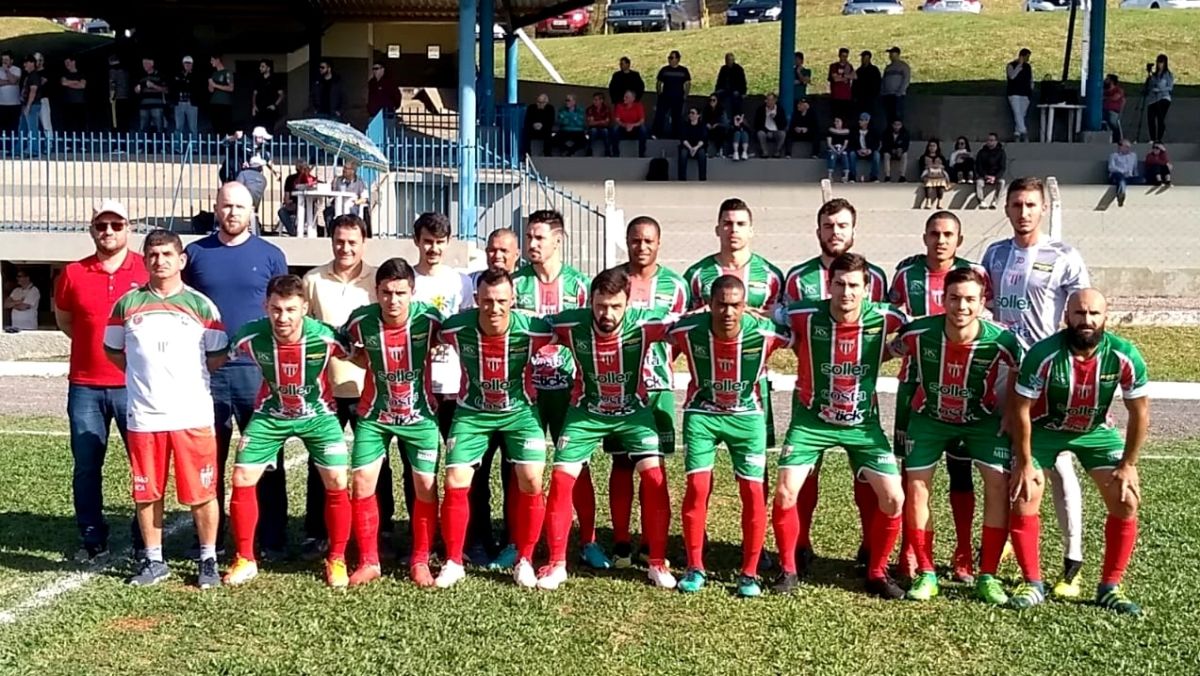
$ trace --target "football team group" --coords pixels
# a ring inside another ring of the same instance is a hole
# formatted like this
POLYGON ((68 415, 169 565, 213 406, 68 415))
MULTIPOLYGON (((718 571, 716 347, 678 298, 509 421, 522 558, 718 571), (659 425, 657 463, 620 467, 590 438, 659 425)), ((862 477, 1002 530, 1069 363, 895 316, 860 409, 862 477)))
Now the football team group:
MULTIPOLYGON (((258 572, 259 480, 282 469, 284 441, 301 439, 311 462, 309 518, 324 516, 321 544, 329 586, 356 586, 380 578, 381 504, 390 530, 392 440, 403 464, 410 529, 409 578, 420 587, 450 588, 465 577, 480 522, 491 522, 488 488, 493 457, 501 458, 504 524, 491 567, 510 569, 519 586, 554 591, 568 579, 568 539, 578 518, 580 563, 596 569, 644 565, 651 585, 693 594, 706 586, 707 517, 718 447, 727 451, 740 493, 742 550, 735 591, 746 598, 763 594, 760 569, 772 569, 771 592, 792 593, 815 560, 811 532, 824 453, 838 447, 847 453, 862 532, 857 564, 868 592, 884 598, 926 601, 938 595, 930 501, 935 468, 946 457, 956 544, 950 569, 986 603, 1028 609, 1048 597, 1039 557, 1040 505, 1048 478, 1063 540, 1064 570, 1050 592, 1065 599, 1081 597, 1082 499, 1072 455, 1095 482, 1108 510, 1096 604, 1120 613, 1141 613, 1120 587, 1137 535, 1138 456, 1148 431, 1147 370, 1136 346, 1106 331, 1107 301, 1092 287, 1079 251, 1040 232, 1048 201, 1038 178, 1011 183, 1005 205, 1013 236, 990 245, 979 264, 958 257, 962 225, 952 212, 935 212, 924 225, 925 252, 901 261, 889 286, 884 272, 853 251, 857 211, 846 199, 832 199, 816 211, 817 256, 785 273, 753 251, 752 209, 737 198, 721 203, 714 226, 720 249, 680 275, 658 264, 661 227, 645 215, 627 224, 628 262, 591 278, 563 262, 564 222, 556 211, 535 211, 519 231, 496 230, 487 241, 487 269, 470 275, 440 261, 452 233, 444 215, 424 214, 413 225, 419 261, 391 258, 375 269, 362 261, 365 227, 354 215, 332 223, 334 261, 301 277, 265 267, 258 317, 232 318, 205 294, 199 263, 215 249, 247 245, 245 190, 231 183, 218 195, 219 232, 184 248, 177 234, 159 230, 144 238, 144 282, 117 290, 101 337, 105 355, 124 374, 134 499, 143 543, 133 584, 154 584, 170 575, 162 554, 163 498, 169 461, 174 460, 178 498, 195 515, 200 587, 247 584, 258 572), (236 447, 229 512, 236 555, 222 579, 216 565, 231 424, 214 393, 227 361, 252 368, 257 395, 236 447), (674 452, 677 423, 673 365, 687 365, 681 424, 686 484, 681 510, 686 567, 677 580, 666 557, 672 514, 663 456, 674 452), (776 446, 766 362, 779 349, 794 352, 796 364, 790 421, 772 474, 767 450, 776 446), (609 488, 614 544, 607 551, 595 540, 596 501, 589 461, 600 447, 613 457, 609 488), (882 364, 900 359, 895 428, 890 440, 882 427, 876 392, 882 364), (1024 582, 1007 591, 995 574, 1009 546, 1024 582), (640 482, 641 549, 633 548, 630 525, 636 477, 640 482), (974 468, 983 482, 982 531, 976 549, 974 468), (1118 389, 1128 414, 1123 437, 1110 410, 1118 389), (763 554, 768 516, 774 532, 778 561, 763 554), (535 549, 544 531, 549 561, 535 569, 535 549), (358 554, 352 574, 345 563, 351 539, 358 554), (441 564, 435 576, 430 563, 436 546, 441 564), (888 564, 899 539, 895 578, 888 564)), ((112 203, 97 210, 92 231, 98 254, 125 244, 127 214, 112 203)))

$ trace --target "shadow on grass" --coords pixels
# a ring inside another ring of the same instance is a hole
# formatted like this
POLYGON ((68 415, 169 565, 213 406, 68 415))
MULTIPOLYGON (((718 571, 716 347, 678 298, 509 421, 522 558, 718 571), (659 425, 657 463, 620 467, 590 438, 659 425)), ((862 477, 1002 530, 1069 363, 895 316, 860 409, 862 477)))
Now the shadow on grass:
MULTIPOLYGON (((80 537, 74 518, 66 515, 49 515, 26 512, 0 512, 0 568, 26 572, 65 571, 82 570, 79 566, 67 560, 80 547, 80 537)), ((129 510, 116 510, 106 514, 110 524, 109 544, 114 550, 114 555, 123 554, 128 545, 132 516, 129 510)))

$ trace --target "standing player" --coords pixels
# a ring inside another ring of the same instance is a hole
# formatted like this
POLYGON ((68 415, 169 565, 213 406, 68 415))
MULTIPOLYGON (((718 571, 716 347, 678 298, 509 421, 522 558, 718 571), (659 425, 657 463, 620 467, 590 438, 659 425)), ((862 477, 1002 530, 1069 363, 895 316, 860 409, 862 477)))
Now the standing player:
POLYGON ((901 330, 891 350, 905 359, 901 380, 916 386, 911 401, 913 413, 906 424, 907 444, 904 461, 906 481, 905 500, 906 530, 917 560, 917 572, 906 598, 924 601, 938 595, 939 588, 933 562, 933 537, 929 500, 934 470, 943 452, 964 450, 979 465, 985 487, 983 543, 977 593, 985 601, 999 605, 1008 601, 995 576, 1007 537, 1008 503, 1006 474, 1010 465, 1009 441, 1002 431, 1000 407, 1004 399, 996 389, 1001 364, 1014 369, 1020 364, 1021 348, 1015 336, 994 323, 980 319, 985 303, 986 279, 975 269, 963 266, 944 275, 944 312, 917 319, 901 330))
POLYGON ((565 311, 547 318, 554 332, 554 340, 573 352, 580 373, 581 393, 572 401, 555 454, 547 518, 549 564, 540 572, 537 584, 540 589, 555 590, 567 579, 566 552, 571 520, 571 502, 576 479, 602 440, 615 437, 622 452, 628 455, 641 479, 643 506, 644 536, 650 548, 648 576, 654 586, 674 589, 676 581, 665 563, 670 517, 670 504, 653 410, 649 408, 643 370, 651 344, 665 341, 668 324, 668 311, 627 309, 630 279, 620 267, 601 272, 590 285, 591 307, 565 311))
POLYGON ((538 580, 531 562, 546 512, 541 483, 547 453, 544 429, 533 402, 532 361, 551 342, 550 328, 542 319, 512 311, 515 298, 512 278, 505 270, 490 268, 478 276, 475 307, 447 319, 438 338, 454 347, 460 356, 463 385, 447 445, 445 490, 441 512, 442 533, 446 549, 446 561, 435 582, 439 588, 449 588, 464 578, 463 551, 470 514, 468 500, 475 469, 487 449, 492 433, 503 433, 507 450, 516 465, 517 496, 513 515, 514 539, 519 553, 514 570, 514 580, 523 587, 534 588, 538 580))
POLYGON ((683 428, 687 485, 683 506, 683 532, 689 568, 678 586, 684 592, 697 592, 705 586, 706 576, 703 555, 709 498, 717 445, 724 443, 730 454, 739 489, 742 509, 742 563, 737 585, 738 595, 751 598, 762 593, 756 576, 766 528, 764 484, 767 446, 762 384, 768 358, 777 349, 791 346, 790 336, 778 330, 771 321, 746 314, 746 288, 739 278, 726 274, 712 283, 709 311, 682 318, 670 331, 670 340, 676 351, 686 356, 691 377, 685 407, 683 428))
POLYGON ((887 562, 900 531, 904 496, 897 463, 879 423, 876 383, 886 352, 886 338, 903 327, 907 317, 892 306, 868 301, 869 267, 865 257, 845 252, 829 265, 831 299, 821 301, 793 303, 776 315, 791 328, 797 360, 797 379, 791 421, 779 460, 779 477, 772 516, 783 570, 773 589, 784 594, 793 590, 798 582, 796 548, 801 525, 796 507, 799 491, 827 449, 840 445, 847 453, 856 483, 866 483, 872 491, 873 512, 861 517, 866 528, 866 590, 887 599, 900 599, 904 593, 887 574, 887 562))
MULTIPOLYGON (((1005 211, 1013 230, 1013 237, 990 245, 981 262, 989 276, 991 284, 988 306, 995 320, 1015 334, 1025 349, 1057 332, 1069 295, 1090 285, 1088 271, 1078 251, 1069 245, 1043 237, 1040 229, 1046 209, 1045 186, 1038 178, 1019 178, 1008 186, 1005 211)), ((1063 539, 1064 559, 1062 578, 1053 589, 1055 595, 1062 598, 1077 598, 1081 595, 1080 576, 1083 556, 1081 488, 1069 454, 1061 454, 1049 472, 1056 515, 1063 539)))
POLYGON ((255 487, 262 474, 279 461, 280 448, 290 437, 299 437, 315 461, 326 491, 325 514, 329 545, 325 568, 327 585, 346 588, 349 581, 344 556, 351 529, 351 506, 347 483, 348 451, 339 422, 328 371, 332 358, 348 359, 348 350, 333 328, 310 317, 302 280, 294 275, 281 275, 271 279, 267 286, 266 316, 245 325, 234 337, 231 349, 253 360, 264 380, 255 408, 237 451, 230 508, 237 551, 235 562, 225 577, 225 584, 240 585, 254 578, 258 571, 253 544, 259 509, 255 487))
POLYGON ((394 258, 385 262, 375 274, 375 293, 380 302, 356 309, 343 328, 346 340, 351 346, 353 360, 369 372, 359 407, 359 419, 351 455, 354 539, 359 551, 359 565, 348 581, 353 587, 381 577, 378 543, 380 516, 375 493, 392 438, 397 439, 400 454, 405 455, 413 469, 414 496, 413 509, 409 514, 413 539, 409 566, 410 578, 420 587, 431 587, 435 583, 427 565, 438 518, 436 479, 440 441, 435 405, 428 392, 427 364, 443 320, 437 309, 412 298, 417 275, 404 259, 394 258))
POLYGON ((711 296, 711 288, 716 279, 727 274, 739 278, 746 287, 746 303, 748 309, 768 315, 780 301, 783 284, 783 276, 779 268, 751 250, 754 231, 751 209, 739 198, 728 198, 720 204, 715 232, 719 239, 720 249, 689 267, 683 276, 688 286, 691 308, 699 308, 708 304, 711 296))
POLYGON ((1010 599, 1013 608, 1028 608, 1044 601, 1039 558, 1040 500, 1043 490, 1042 471, 1055 464, 1055 458, 1066 451, 1073 453, 1095 481, 1108 509, 1103 566, 1096 594, 1096 605, 1124 614, 1139 615, 1142 609, 1125 595, 1120 585, 1134 548, 1137 532, 1137 510, 1140 503, 1140 484, 1136 464, 1149 428, 1148 374, 1143 358, 1133 343, 1106 332, 1107 302, 1097 290, 1087 288, 1072 295, 1067 306, 1067 328, 1035 344, 1027 353, 1015 388, 1012 493, 1014 502, 1010 525, 1014 549, 1025 580, 1010 599), (1108 420, 1114 394, 1119 386, 1129 417, 1125 440, 1108 420))
POLYGON ((217 567, 216 440, 214 434, 208 375, 226 360, 228 339, 214 303, 185 285, 181 279, 186 260, 179 235, 162 229, 149 232, 142 246, 150 282, 125 294, 115 305, 103 341, 111 361, 125 373, 129 395, 128 425, 134 501, 146 551, 137 572, 127 583, 137 586, 154 585, 170 576, 163 554, 162 535, 164 496, 169 461, 174 457, 178 501, 191 509, 200 541, 198 585, 202 590, 221 585, 217 567))

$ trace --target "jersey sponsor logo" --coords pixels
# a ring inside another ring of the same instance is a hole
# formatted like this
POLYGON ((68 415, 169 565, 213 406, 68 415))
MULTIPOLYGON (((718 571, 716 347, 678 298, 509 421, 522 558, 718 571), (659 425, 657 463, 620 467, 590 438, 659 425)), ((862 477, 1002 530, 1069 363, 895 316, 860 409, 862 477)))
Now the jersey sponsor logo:
POLYGON ((835 388, 822 390, 820 394, 822 398, 834 403, 842 403, 855 404, 867 401, 869 395, 865 392, 857 390, 844 390, 835 388))
POLYGON ((428 450, 418 450, 416 454, 417 460, 423 462, 434 462, 437 460, 438 454, 436 449, 428 450))
POLYGON ((959 385, 938 385, 935 392, 944 396, 959 398, 969 398, 973 396, 972 390, 967 387, 959 385))
POLYGON ((1033 271, 1040 272, 1048 273, 1052 273, 1054 268, 1054 263, 1039 262, 1035 262, 1032 266, 1033 271))
POLYGON ((273 354, 266 352, 258 352, 254 354, 258 361, 267 364, 273 363, 273 354))
POLYGON ((546 443, 544 438, 540 439, 534 437, 530 437, 525 440, 523 447, 524 450, 531 451, 538 451, 545 452, 546 448, 546 443))
POLYGON ((912 295, 918 295, 922 294, 924 290, 924 283, 918 280, 914 280, 909 282, 908 287, 909 293, 912 295))
POLYGON ((364 343, 367 347, 375 348, 379 347, 380 343, 380 339, 378 335, 371 334, 367 336, 364 343))
POLYGON ((765 282, 758 282, 752 281, 747 284, 748 289, 751 291, 764 292, 767 290, 768 286, 765 282))
POLYGON ((694 349, 694 354, 697 358, 704 359, 709 358, 709 352, 706 346, 696 346, 694 349))
POLYGON ((876 335, 882 332, 883 329, 880 327, 871 327, 873 328, 868 328, 864 330, 864 335, 876 335))
POLYGON ((305 396, 313 390, 311 386, 295 384, 283 384, 278 387, 279 393, 284 396, 305 396))
POLYGON ((576 352, 581 355, 591 354, 591 348, 590 344, 586 341, 577 341, 574 347, 576 352))
POLYGON ((927 348, 922 349, 923 358, 928 359, 936 360, 938 358, 938 354, 936 348, 927 348))
POLYGON ((376 377, 388 383, 399 384, 416 382, 420 380, 420 375, 418 371, 401 369, 393 371, 375 371, 376 377))
POLYGON ((1100 382, 1113 382, 1119 379, 1120 374, 1114 372, 1112 373, 1104 373, 1100 375, 1100 382))
POLYGON ((306 360, 312 362, 325 361, 327 354, 324 352, 312 352, 307 355, 306 360))
POLYGON ((818 326, 813 329, 814 336, 818 338, 830 338, 830 330, 824 327, 818 326))
MULTIPOLYGON (((624 384, 628 382, 632 379, 630 374, 619 372, 608 372, 596 375, 596 382, 600 385, 607 385, 624 384)), ((608 399, 608 397, 603 398, 608 399)))
POLYGON ((473 358, 477 356, 478 352, 475 346, 469 344, 462 344, 460 347, 463 356, 466 357, 473 358))
POLYGON ((806 296, 816 296, 819 294, 819 290, 816 285, 808 284, 803 284, 802 287, 803 294, 806 296))
POLYGON ((1001 309, 1008 310, 1026 311, 1030 309, 1032 305, 1030 301, 1023 296, 1019 296, 1009 295, 999 296, 996 300, 996 306, 1001 309))
POLYGON ((847 426, 856 425, 862 423, 865 417, 864 413, 857 409, 851 410, 841 410, 830 407, 823 407, 818 416, 823 420, 834 425, 847 426))
POLYGON ((719 379, 710 381, 713 391, 719 393, 741 392, 752 387, 752 383, 739 380, 727 379, 719 379))
POLYGON ((869 374, 871 370, 870 365, 864 364, 833 364, 823 363, 820 367, 820 371, 823 375, 832 376, 863 376, 869 374))

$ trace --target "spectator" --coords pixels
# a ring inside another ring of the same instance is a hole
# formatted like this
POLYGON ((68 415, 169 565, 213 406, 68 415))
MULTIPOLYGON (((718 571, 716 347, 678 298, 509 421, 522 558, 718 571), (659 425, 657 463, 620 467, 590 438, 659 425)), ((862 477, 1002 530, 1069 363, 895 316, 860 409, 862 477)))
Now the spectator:
POLYGON ((181 70, 172 81, 171 96, 174 106, 174 133, 178 143, 182 138, 195 136, 199 133, 198 122, 198 109, 196 103, 199 99, 198 77, 194 70, 194 59, 190 56, 184 56, 181 63, 181 70))
POLYGON ((701 112, 702 121, 707 131, 706 147, 713 149, 719 159, 725 155, 725 146, 728 140, 728 125, 729 121, 725 111, 717 95, 712 94, 701 112))
POLYGON ((730 132, 732 143, 732 154, 731 158, 734 160, 748 160, 748 150, 750 142, 751 130, 745 119, 744 112, 734 116, 731 127, 730 132))
POLYGON ((864 112, 859 115, 859 127, 850 136, 850 171, 852 180, 863 182, 863 178, 858 172, 858 162, 864 160, 868 161, 870 165, 869 183, 879 181, 881 140, 878 133, 871 128, 871 117, 869 113, 864 112))
POLYGON ((918 171, 923 174, 925 170, 935 158, 941 158, 944 168, 947 164, 946 159, 941 150, 940 141, 936 139, 931 139, 927 142, 925 150, 918 161, 918 171))
POLYGON ((249 160, 252 156, 253 145, 246 142, 244 132, 238 130, 223 140, 219 150, 223 151, 224 159, 219 168, 218 176, 221 184, 236 180, 237 173, 248 166, 249 160))
POLYGON ((1109 177, 1109 183, 1116 186, 1116 195, 1118 206, 1124 206, 1126 198, 1127 184, 1141 184, 1142 180, 1138 173, 1138 164, 1137 155, 1133 152, 1130 142, 1126 139, 1122 139, 1114 152, 1110 154, 1107 165, 1109 177))
MULTIPOLYGON (((370 227, 369 190, 365 182, 357 176, 358 164, 352 160, 344 160, 340 175, 333 180, 331 187, 333 191, 352 193, 357 196, 350 203, 348 214, 362 220, 364 224, 363 237, 369 237, 370 227)), ((324 209, 323 214, 325 223, 330 226, 334 223, 337 217, 344 215, 337 213, 332 205, 324 209)), ((332 227, 327 227, 331 237, 333 233, 332 227)), ((324 232, 318 231, 323 236, 324 232)))
POLYGON ((267 180, 264 173, 267 163, 262 157, 255 155, 250 158, 246 167, 242 169, 236 174, 235 181, 245 186, 252 196, 252 206, 254 213, 254 223, 251 230, 258 231, 258 213, 267 188, 267 180))
POLYGON ((908 88, 911 81, 911 69, 908 63, 900 58, 901 50, 898 46, 893 46, 888 51, 889 62, 883 72, 881 87, 881 97, 887 121, 890 123, 899 120, 903 121, 905 113, 905 102, 908 88))
POLYGON ((984 208, 985 194, 988 190, 992 192, 992 199, 988 207, 993 210, 997 208, 996 202, 1005 198, 1005 190, 1006 182, 1004 177, 1007 169, 1007 160, 1006 153, 995 132, 988 134, 986 143, 978 152, 975 160, 976 184, 976 197, 979 203, 979 208, 984 208))
POLYGON ((1165 146, 1161 143, 1154 143, 1145 158, 1145 176, 1149 184, 1156 186, 1162 185, 1171 186, 1171 173, 1173 169, 1165 146))
POLYGON ((845 126, 842 118, 834 116, 831 125, 827 130, 826 135, 828 178, 832 179, 836 170, 841 167, 841 182, 846 183, 850 172, 851 158, 849 153, 850 131, 845 126))
POLYGON ((860 65, 856 71, 856 75, 852 88, 852 92, 857 111, 876 115, 882 84, 882 75, 878 67, 872 63, 872 55, 871 51, 863 50, 860 55, 860 65))
POLYGON ((167 85, 156 68, 154 58, 143 58, 142 63, 144 74, 134 88, 134 92, 139 96, 139 131, 143 133, 150 133, 152 126, 155 133, 166 133, 164 111, 166 104, 167 85))
POLYGON ((891 167, 893 162, 898 163, 898 182, 906 182, 907 155, 910 145, 910 136, 901 119, 891 120, 890 127, 884 134, 881 145, 883 160, 884 182, 891 182, 891 167))
POLYGON ((1121 121, 1121 116, 1125 103, 1125 93, 1119 82, 1118 75, 1109 73, 1105 78, 1103 85, 1103 94, 1102 107, 1104 123, 1111 132, 1114 145, 1119 143, 1123 137, 1121 121))
POLYGON ((947 185, 947 175, 943 158, 940 153, 927 160, 921 174, 924 190, 923 209, 929 209, 933 208, 942 209, 942 201, 947 185))
POLYGON ((964 136, 959 136, 955 142, 955 147, 949 158, 949 175, 952 182, 959 183, 973 183, 975 179, 975 163, 968 139, 964 136))
POLYGON ((315 116, 326 119, 341 121, 343 116, 345 100, 344 90, 340 76, 334 72, 331 62, 323 59, 318 66, 318 77, 310 91, 310 109, 315 116))
POLYGON ((253 129, 251 133, 251 144, 249 150, 249 158, 257 157, 262 158, 267 165, 273 157, 267 143, 274 137, 263 127, 259 126, 253 129))
POLYGON ((635 101, 641 102, 645 89, 645 82, 639 72, 631 69, 631 62, 628 56, 623 56, 619 61, 619 69, 612 74, 608 88, 609 98, 615 106, 624 100, 625 92, 633 92, 635 101))
POLYGON ((848 61, 849 49, 844 47, 838 50, 838 60, 830 65, 828 69, 828 80, 830 88, 831 117, 839 118, 844 122, 853 118, 854 112, 852 89, 856 74, 854 67, 848 61))
POLYGON ((312 172, 312 165, 306 159, 298 159, 295 164, 295 172, 284 179, 284 203, 277 214, 286 236, 297 236, 297 196, 292 193, 313 188, 318 184, 318 180, 312 172))
POLYGON ((235 87, 233 74, 227 70, 223 62, 223 56, 218 54, 210 57, 210 64, 212 72, 207 82, 207 89, 210 95, 209 102, 209 115, 212 128, 218 134, 225 136, 231 135, 234 131, 232 108, 234 91, 235 87))
POLYGON ((776 94, 768 93, 765 98, 764 104, 756 111, 753 125, 759 148, 759 158, 781 157, 787 137, 788 124, 787 113, 778 106, 776 94))
POLYGON ((585 112, 585 121, 587 129, 587 156, 593 156, 593 143, 599 142, 606 156, 610 154, 609 142, 610 128, 613 123, 613 114, 612 110, 606 101, 603 93, 597 91, 592 98, 592 104, 585 112))
POLYGON ((35 61, 35 68, 42 81, 42 86, 38 92, 41 105, 38 118, 41 129, 48 138, 52 139, 54 130, 52 110, 51 94, 54 89, 54 82, 48 77, 45 67, 45 62, 43 54, 36 51, 33 56, 35 61))
POLYGON ((25 74, 22 84, 22 111, 19 128, 21 135, 22 155, 39 157, 41 153, 40 116, 41 104, 41 96, 40 91, 44 86, 41 76, 37 72, 34 57, 30 55, 25 57, 23 65, 25 74))
POLYGON ((251 115, 253 125, 262 127, 270 131, 274 131, 280 119, 285 99, 285 87, 283 79, 274 73, 273 63, 272 59, 260 59, 258 67, 260 76, 256 81, 252 92, 251 115))
POLYGON ((372 67, 371 76, 368 80, 367 108, 368 118, 373 119, 378 113, 382 112, 385 119, 395 118, 397 110, 403 102, 403 97, 398 85, 386 71, 384 62, 378 60, 372 67))
POLYGON ((553 136, 554 146, 558 148, 560 152, 567 156, 574 156, 575 152, 588 145, 584 112, 578 108, 576 99, 573 94, 568 94, 564 101, 564 106, 557 112, 553 136))
POLYGON ((703 182, 707 180, 707 130, 701 119, 699 110, 691 106, 688 111, 688 122, 683 126, 678 150, 677 165, 678 177, 680 181, 687 181, 687 167, 690 160, 697 162, 699 180, 703 182))
POLYGON ((811 82, 812 78, 812 73, 811 69, 805 66, 805 57, 803 52, 797 51, 794 56, 794 65, 793 69, 794 83, 794 95, 797 99, 806 98, 808 95, 807 88, 811 82))
POLYGON ((747 82, 745 72, 742 66, 736 63, 734 53, 725 53, 725 64, 720 68, 717 78, 715 91, 723 108, 731 114, 742 113, 743 100, 747 90, 747 82))
POLYGON ((1029 61, 1031 54, 1030 49, 1022 48, 1019 52, 1017 58, 1006 65, 1006 93, 1013 119, 1015 141, 1028 141, 1028 136, 1026 121, 1027 113, 1033 93, 1033 74, 1031 65, 1029 61))
POLYGON ((1146 89, 1146 104, 1147 123, 1151 141, 1160 143, 1164 141, 1166 116, 1171 104, 1174 81, 1174 77, 1169 68, 1168 57, 1164 54, 1159 54, 1153 67, 1147 66, 1148 74, 1146 89))
POLYGON ((527 107, 524 123, 524 148, 523 155, 532 154, 533 144, 535 140, 542 142, 543 155, 550 156, 552 149, 552 136, 555 119, 555 109, 549 102, 548 94, 542 93, 537 96, 535 103, 527 107))
POLYGON ((12 52, 6 51, 0 54, 0 132, 16 132, 19 128, 22 111, 21 91, 22 69, 14 64, 12 52))
POLYGON ((108 60, 109 68, 108 73, 109 89, 112 117, 111 121, 113 132, 127 132, 132 129, 135 110, 133 101, 131 96, 132 90, 129 80, 129 75, 117 54, 111 54, 108 60))
POLYGON ((672 50, 668 56, 668 63, 659 70, 656 80, 657 99, 652 133, 653 137, 678 138, 683 121, 682 116, 691 85, 690 71, 680 64, 681 56, 677 50, 672 50))
POLYGON ((615 122, 610 138, 610 157, 620 157, 620 142, 627 138, 635 138, 638 142, 638 158, 644 158, 646 153, 647 132, 645 126, 645 111, 643 105, 636 99, 634 91, 630 90, 625 92, 621 103, 615 106, 613 115, 615 122))
POLYGON ((60 79, 62 108, 61 119, 63 130, 70 132, 86 132, 88 127, 87 118, 86 95, 87 79, 78 71, 76 59, 72 56, 64 57, 64 71, 60 79))
POLYGON ((815 113, 812 109, 807 99, 802 97, 797 100, 789 125, 789 136, 786 148, 786 156, 790 158, 793 154, 795 143, 800 142, 810 143, 811 147, 810 157, 817 158, 819 154, 818 127, 815 113))
POLYGON ((40 301, 40 291, 31 281, 29 274, 25 269, 17 270, 16 277, 17 284, 3 304, 4 309, 10 310, 10 327, 20 330, 38 330, 38 312, 40 301))

